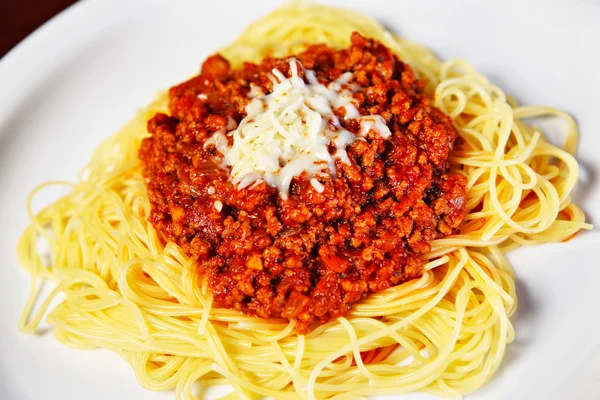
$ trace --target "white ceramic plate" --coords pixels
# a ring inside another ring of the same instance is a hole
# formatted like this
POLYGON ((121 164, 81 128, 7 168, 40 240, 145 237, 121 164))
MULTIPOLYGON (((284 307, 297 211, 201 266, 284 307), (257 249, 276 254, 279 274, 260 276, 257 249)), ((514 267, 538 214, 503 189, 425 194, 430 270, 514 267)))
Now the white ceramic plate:
MULTIPOLYGON (((230 41, 252 20, 274 8, 278 1, 148 1, 88 0, 75 5, 38 30, 0 61, 0 398, 5 400, 54 399, 173 399, 173 393, 150 393, 139 386, 126 362, 108 351, 80 351, 63 347, 49 334, 35 337, 19 335, 15 326, 28 289, 28 277, 19 268, 15 254, 16 239, 27 223, 25 204, 27 194, 37 184, 48 179, 74 179, 96 146, 153 98, 156 91, 183 80, 197 70, 201 60, 230 41)), ((438 0, 393 2, 346 0, 345 6, 366 11, 402 35, 431 47, 443 58, 464 57, 519 101, 528 104, 547 104, 568 110, 577 118, 582 132, 578 157, 581 167, 581 180, 574 197, 592 222, 600 223, 600 81, 598 44, 600 40, 600 3, 593 0, 552 1, 451 1, 438 0)), ((600 232, 585 232, 569 242, 519 250, 510 256, 517 275, 519 309, 513 320, 517 334, 502 367, 492 382, 471 398, 478 399, 600 399, 600 232)), ((405 399, 423 399, 425 395, 406 395, 405 399)), ((36 204, 52 200, 50 192, 36 204)))

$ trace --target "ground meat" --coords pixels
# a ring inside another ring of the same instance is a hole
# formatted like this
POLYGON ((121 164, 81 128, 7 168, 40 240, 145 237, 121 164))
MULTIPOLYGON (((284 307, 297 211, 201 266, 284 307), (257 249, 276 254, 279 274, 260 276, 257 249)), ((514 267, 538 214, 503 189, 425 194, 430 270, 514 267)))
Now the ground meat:
MULTIPOLYGON (((295 56, 308 69, 314 70, 322 83, 327 84, 349 70, 353 75, 352 84, 360 88, 354 95, 354 104, 362 115, 382 115, 393 134, 385 140, 373 130, 347 148, 350 164, 336 160, 336 174, 319 179, 325 188, 320 193, 309 182, 310 177, 302 175, 292 180, 289 198, 283 201, 277 190, 263 182, 254 187, 238 190, 228 179, 228 171, 218 167, 219 154, 213 146, 204 146, 205 141, 217 130, 227 130, 232 121, 239 123, 244 116, 250 90, 259 86, 267 94, 273 87, 268 75, 273 67, 290 77, 289 59, 266 58, 261 64, 246 63, 240 70, 232 70, 223 56, 215 55, 205 61, 199 75, 170 89, 170 115, 156 114, 148 123, 149 137, 144 140, 139 151, 152 209, 150 220, 163 239, 179 244, 187 254, 198 261, 213 293, 215 304, 260 317, 281 317, 296 321, 296 331, 307 332, 314 325, 347 313, 351 305, 368 295, 422 275, 422 265, 418 255, 429 251, 432 240, 457 231, 465 217, 465 178, 448 172, 448 154, 457 135, 449 118, 433 106, 423 93, 423 82, 415 79, 412 70, 383 45, 354 33, 350 48, 335 51, 324 45, 315 45, 295 56)), ((345 129, 357 134, 361 127, 356 119, 344 118, 344 108, 334 110, 345 129)))

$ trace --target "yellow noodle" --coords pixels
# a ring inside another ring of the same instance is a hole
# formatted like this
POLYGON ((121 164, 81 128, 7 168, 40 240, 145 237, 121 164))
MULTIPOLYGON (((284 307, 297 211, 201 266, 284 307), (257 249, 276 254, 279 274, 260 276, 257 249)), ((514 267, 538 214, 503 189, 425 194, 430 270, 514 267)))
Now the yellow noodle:
POLYGON ((27 201, 31 222, 17 244, 20 264, 31 276, 31 291, 19 322, 21 332, 34 333, 45 315, 59 341, 74 348, 109 348, 130 363, 140 383, 149 390, 175 390, 177 399, 192 399, 194 382, 209 386, 227 381, 236 391, 224 398, 250 398, 268 396, 279 399, 356 399, 371 395, 423 391, 450 397, 471 393, 486 383, 497 369, 514 334, 509 318, 517 306, 514 276, 502 253, 518 246, 564 241, 583 229, 590 229, 581 210, 571 202, 570 194, 577 181, 578 165, 573 155, 577 141, 577 126, 567 113, 549 107, 519 106, 463 60, 440 61, 425 47, 392 35, 373 19, 355 12, 294 1, 251 25, 237 40, 221 52, 236 66, 246 61, 259 61, 267 54, 282 56, 302 50, 306 44, 323 42, 333 47, 346 47, 354 30, 385 43, 427 83, 426 92, 438 107, 452 117, 461 137, 450 157, 454 171, 468 177, 467 218, 460 234, 434 241, 432 251, 424 257, 424 276, 372 295, 355 305, 347 316, 322 325, 306 335, 297 335, 288 321, 281 319, 265 320, 214 307, 208 288, 196 265, 175 244, 162 245, 148 219, 150 207, 137 155, 147 119, 158 111, 166 112, 167 97, 163 92, 156 101, 97 149, 75 183, 51 182, 38 186, 27 201), (568 123, 564 148, 553 146, 540 131, 526 125, 524 118, 556 115, 568 123), (48 185, 69 185, 71 193, 36 213, 31 210, 31 197, 48 185), (57 283, 54 289, 37 308, 36 297, 43 279, 57 283), (383 348, 396 349, 367 363, 364 353, 383 348), (49 258, 37 244, 44 240, 50 247, 49 258), (60 294, 63 298, 56 307, 50 305, 60 294))

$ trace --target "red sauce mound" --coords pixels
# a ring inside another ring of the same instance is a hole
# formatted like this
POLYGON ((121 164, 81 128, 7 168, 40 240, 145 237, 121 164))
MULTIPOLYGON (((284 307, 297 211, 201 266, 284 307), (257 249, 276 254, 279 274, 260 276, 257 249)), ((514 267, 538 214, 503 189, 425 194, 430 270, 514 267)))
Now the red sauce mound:
MULTIPOLYGON (((457 135, 449 117, 433 106, 423 93, 423 83, 415 79, 412 70, 383 45, 354 33, 349 49, 334 50, 324 45, 314 45, 295 57, 308 69, 313 69, 322 83, 327 84, 349 70, 354 75, 351 83, 363 89, 354 94, 354 104, 362 115, 382 115, 393 135, 385 140, 373 130, 347 148, 350 165, 336 160, 336 177, 318 178, 325 188, 322 194, 316 191, 304 174, 291 182, 289 199, 282 201, 276 189, 265 184, 239 190, 229 182, 227 172, 215 167, 220 155, 213 146, 202 146, 215 131, 226 127, 231 118, 239 123, 244 116, 251 84, 259 86, 267 93, 273 88, 268 74, 274 68, 291 77, 288 59, 267 58, 260 64, 246 63, 240 70, 232 70, 227 60, 216 54, 206 60, 199 75, 171 89, 169 95, 171 115, 157 114, 148 122, 149 137, 144 140, 139 151, 152 209, 150 220, 164 240, 178 243, 188 255, 198 260, 212 291, 216 305, 263 317, 283 317, 295 321, 297 332, 307 332, 314 323, 322 323, 348 312, 352 304, 368 295, 420 276, 423 268, 418 255, 429 251, 431 240, 456 232, 465 217, 465 178, 448 172, 447 156, 457 135)), ((357 120, 344 118, 344 108, 334 110, 346 130, 358 134, 360 126, 357 120)))

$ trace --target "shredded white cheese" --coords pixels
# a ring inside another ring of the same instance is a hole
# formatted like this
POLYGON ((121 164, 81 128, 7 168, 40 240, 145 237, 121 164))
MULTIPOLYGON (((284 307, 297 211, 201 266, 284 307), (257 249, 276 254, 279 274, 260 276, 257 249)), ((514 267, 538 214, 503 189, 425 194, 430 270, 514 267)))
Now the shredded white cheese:
MULTIPOLYGON (((305 69, 298 60, 291 58, 289 62, 292 75, 288 78, 275 68, 269 77, 273 83, 273 92, 266 94, 253 85, 248 95, 252 99, 245 109, 247 115, 238 126, 226 134, 232 137, 233 143, 230 147, 224 130, 217 131, 206 141, 205 146, 212 145, 221 153, 227 165, 231 167, 230 180, 241 189, 263 181, 279 189, 280 197, 287 199, 289 186, 293 178, 305 172, 311 177, 320 172, 328 172, 335 176, 335 159, 349 164, 346 148, 355 141, 361 139, 372 129, 385 139, 392 135, 383 118, 379 115, 361 116, 352 102, 353 88, 349 83, 353 76, 349 71, 326 86, 318 81, 314 71, 305 69), (347 118, 359 119, 361 127, 358 135, 344 129, 333 111, 340 107, 345 107, 347 118), (337 150, 333 155, 328 152, 329 142, 334 142, 337 150), (298 76, 298 68, 303 68, 305 80, 298 76)), ((323 184, 313 178, 310 183, 319 193, 324 190, 323 184)))
POLYGON ((220 213, 223 207, 223 203, 221 201, 217 200, 213 203, 214 208, 220 213))
POLYGON ((315 178, 312 178, 310 181, 311 184, 315 190, 319 193, 323 193, 324 189, 325 189, 324 185, 315 178))

